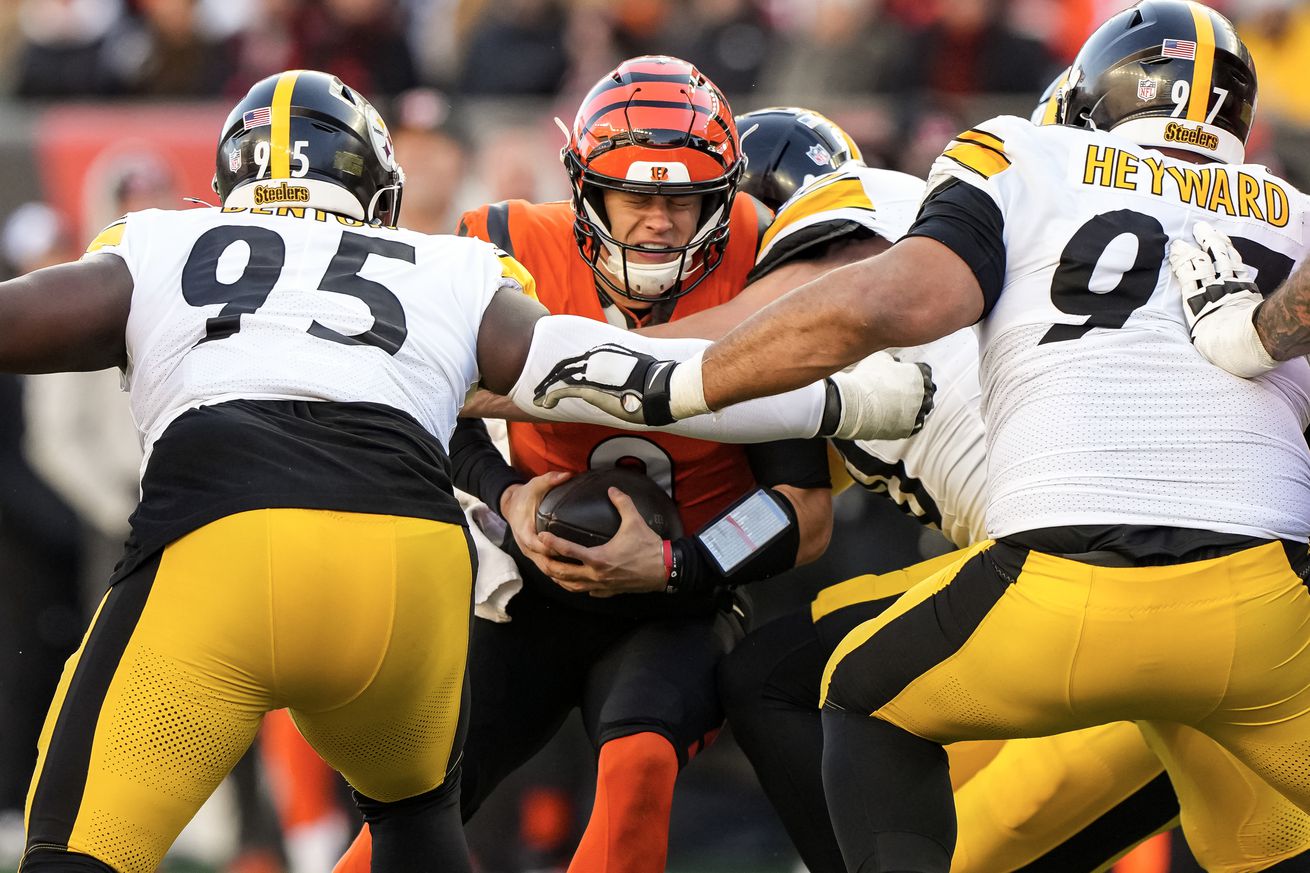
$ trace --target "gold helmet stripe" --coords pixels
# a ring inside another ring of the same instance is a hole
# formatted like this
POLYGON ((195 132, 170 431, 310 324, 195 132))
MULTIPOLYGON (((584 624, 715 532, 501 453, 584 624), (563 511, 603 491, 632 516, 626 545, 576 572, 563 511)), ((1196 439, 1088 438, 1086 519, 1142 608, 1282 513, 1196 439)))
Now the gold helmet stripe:
POLYGON ((1196 122, 1205 122, 1208 112, 1215 50, 1216 46, 1213 25, 1208 9, 1195 2, 1188 4, 1195 23, 1196 37, 1196 51, 1186 120, 1196 122))
POLYGON ((289 138, 290 130, 290 115, 291 99, 300 70, 284 72, 276 83, 271 110, 270 153, 270 179, 290 179, 290 163, 291 151, 289 138))

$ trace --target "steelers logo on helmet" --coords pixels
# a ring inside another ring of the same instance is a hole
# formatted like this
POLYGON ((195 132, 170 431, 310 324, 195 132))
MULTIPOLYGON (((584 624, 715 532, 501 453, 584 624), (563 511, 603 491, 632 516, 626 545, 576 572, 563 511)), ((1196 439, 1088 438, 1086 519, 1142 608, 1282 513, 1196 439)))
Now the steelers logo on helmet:
POLYGON ((1178 148, 1229 163, 1242 163, 1257 99, 1257 79, 1250 53, 1226 17, 1193 0, 1144 0, 1109 19, 1090 36, 1076 57, 1061 97, 1058 124, 1112 131, 1143 146, 1178 148))
POLYGON ((317 71, 293 70, 273 75, 255 84, 229 114, 219 141, 213 187, 225 207, 257 208, 273 205, 307 206, 374 224, 394 226, 398 218, 404 175, 396 160, 387 127, 369 101, 336 77, 317 71))
POLYGON ((839 126, 819 113, 796 107, 771 107, 736 116, 746 166, 740 188, 776 212, 794 193, 814 179, 834 171, 850 160, 862 160, 861 152, 851 137, 839 126))
POLYGON ((728 103, 716 86, 689 63, 669 56, 645 56, 625 61, 595 85, 582 102, 561 155, 571 180, 575 238, 580 252, 607 289, 630 299, 646 302, 672 299, 689 292, 721 263, 728 238, 730 213, 743 166, 737 133, 728 103), (633 245, 615 238, 603 198, 607 190, 643 195, 700 198, 699 218, 689 241, 679 245, 633 245))

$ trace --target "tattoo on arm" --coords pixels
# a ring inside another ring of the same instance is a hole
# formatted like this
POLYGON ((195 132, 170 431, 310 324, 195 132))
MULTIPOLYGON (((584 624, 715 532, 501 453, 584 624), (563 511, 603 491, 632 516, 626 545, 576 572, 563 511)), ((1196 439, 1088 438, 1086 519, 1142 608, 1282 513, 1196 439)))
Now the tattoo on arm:
POLYGON ((1271 356, 1278 360, 1286 360, 1302 355, 1310 354, 1310 267, 1303 266, 1294 273, 1280 289, 1260 306, 1255 319, 1257 333, 1262 343, 1271 356))

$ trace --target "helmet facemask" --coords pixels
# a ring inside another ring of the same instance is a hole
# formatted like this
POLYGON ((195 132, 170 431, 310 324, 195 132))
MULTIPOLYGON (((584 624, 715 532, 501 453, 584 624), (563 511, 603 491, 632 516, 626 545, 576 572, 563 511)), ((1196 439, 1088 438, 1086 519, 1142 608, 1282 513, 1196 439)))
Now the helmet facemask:
POLYGON ((586 258, 608 289, 624 297, 645 303, 672 299, 692 291, 722 261, 728 238, 730 210, 740 172, 739 164, 730 174, 711 183, 677 182, 643 183, 604 176, 576 167, 578 178, 574 185, 575 236, 586 258), (662 197, 695 196, 700 198, 700 211, 692 237, 684 244, 655 247, 621 242, 614 236, 604 198, 605 190, 662 197), (629 257, 629 253, 666 255, 667 261, 654 262, 629 257))

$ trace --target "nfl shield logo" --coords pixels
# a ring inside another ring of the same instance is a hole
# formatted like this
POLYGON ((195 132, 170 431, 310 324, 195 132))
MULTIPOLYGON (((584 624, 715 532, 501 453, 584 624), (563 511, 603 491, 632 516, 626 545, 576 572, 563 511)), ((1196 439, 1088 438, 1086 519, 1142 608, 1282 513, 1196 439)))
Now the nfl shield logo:
POLYGON ((1157 83, 1154 79, 1148 78, 1143 78, 1138 81, 1137 94, 1139 101, 1148 102, 1154 100, 1157 95, 1157 83))
POLYGON ((807 155, 816 165, 821 166, 831 163, 831 154, 821 145, 816 143, 807 150, 807 155))
POLYGON ((237 148, 230 153, 229 160, 229 170, 234 173, 240 169, 242 160, 240 150, 241 149, 237 148))

